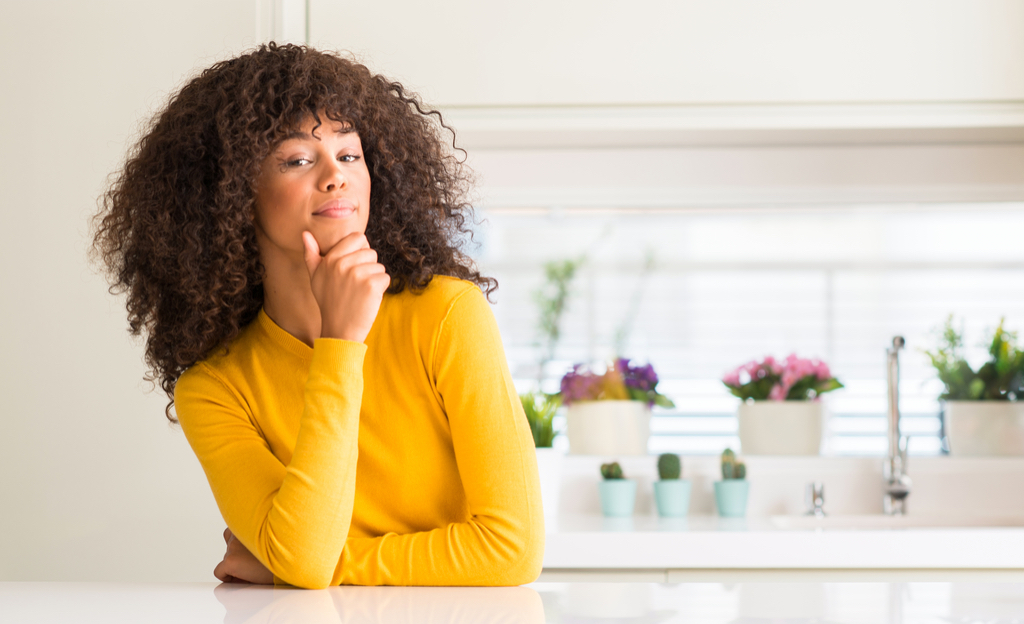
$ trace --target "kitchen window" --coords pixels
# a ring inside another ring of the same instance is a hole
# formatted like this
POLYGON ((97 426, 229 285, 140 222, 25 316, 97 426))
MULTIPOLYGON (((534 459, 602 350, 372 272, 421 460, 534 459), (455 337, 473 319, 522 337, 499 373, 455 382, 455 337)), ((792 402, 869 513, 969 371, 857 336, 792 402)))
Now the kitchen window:
POLYGON ((538 375, 537 308, 532 295, 542 284, 545 261, 587 257, 574 285, 556 356, 542 374, 544 390, 555 391, 561 374, 575 362, 612 358, 616 334, 625 335, 623 355, 653 363, 661 378, 660 388, 676 402, 676 410, 655 410, 649 451, 711 454, 737 444, 735 412, 737 402, 718 381, 728 369, 763 355, 822 357, 846 387, 827 396, 828 421, 823 453, 833 455, 882 455, 886 451, 884 351, 894 335, 904 335, 908 347, 902 357, 901 405, 913 455, 942 453, 939 385, 921 349, 935 348, 934 332, 951 313, 962 323, 973 359, 985 359, 983 343, 1002 316, 1011 330, 1024 330, 1024 255, 1019 242, 1024 225, 1024 203, 990 203, 862 204, 693 208, 484 208, 478 213, 484 222, 477 230, 474 254, 482 270, 500 281, 494 307, 517 388, 534 388, 538 375))

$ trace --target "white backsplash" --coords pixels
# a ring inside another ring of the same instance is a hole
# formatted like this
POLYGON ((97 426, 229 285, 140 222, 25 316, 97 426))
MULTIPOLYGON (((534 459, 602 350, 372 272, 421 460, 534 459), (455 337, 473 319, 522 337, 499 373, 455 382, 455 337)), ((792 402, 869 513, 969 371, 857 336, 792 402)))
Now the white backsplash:
MULTIPOLYGON (((805 489, 808 483, 819 480, 825 487, 825 512, 831 515, 879 514, 882 509, 882 458, 790 457, 744 456, 750 488, 747 517, 802 514, 806 512, 805 489)), ((907 470, 913 482, 908 504, 909 514, 929 515, 951 513, 962 515, 995 516, 1024 514, 1024 458, 910 457, 907 470)), ((600 514, 597 483, 600 463, 618 460, 628 478, 636 479, 638 484, 635 516, 656 516, 652 484, 657 479, 656 456, 610 457, 568 455, 563 460, 559 514, 600 514)), ((718 457, 683 457, 683 477, 692 481, 690 515, 715 515, 712 483, 721 478, 718 457)))

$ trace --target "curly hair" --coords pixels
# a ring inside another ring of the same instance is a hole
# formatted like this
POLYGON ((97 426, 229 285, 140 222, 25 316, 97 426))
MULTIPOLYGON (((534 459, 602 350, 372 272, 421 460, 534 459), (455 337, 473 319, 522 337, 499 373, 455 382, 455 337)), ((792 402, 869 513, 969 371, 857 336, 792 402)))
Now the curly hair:
POLYGON ((96 217, 93 249, 105 265, 113 294, 125 293, 130 334, 146 333, 147 380, 157 381, 170 398, 164 414, 173 423, 174 388, 181 373, 219 347, 226 347, 257 315, 263 303, 263 276, 254 223, 256 182, 263 159, 289 133, 311 117, 319 124, 322 117, 351 125, 360 137, 371 181, 370 213, 365 235, 392 279, 388 292, 421 291, 438 274, 474 281, 490 296, 498 282, 479 273, 461 247, 471 234, 472 209, 466 198, 470 178, 440 135, 451 131, 437 111, 425 108, 420 99, 400 85, 340 56, 306 47, 271 43, 236 58, 217 63, 187 83, 154 118, 103 195, 96 217))

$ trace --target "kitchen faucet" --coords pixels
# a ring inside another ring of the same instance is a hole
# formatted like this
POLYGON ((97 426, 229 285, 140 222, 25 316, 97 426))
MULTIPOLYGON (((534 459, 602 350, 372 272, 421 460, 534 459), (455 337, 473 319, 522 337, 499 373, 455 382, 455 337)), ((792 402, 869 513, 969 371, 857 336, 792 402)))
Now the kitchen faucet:
POLYGON ((892 342, 892 347, 887 350, 888 429, 888 456, 883 468, 885 487, 883 502, 883 512, 887 515, 906 515, 906 499, 910 492, 911 480, 906 474, 908 438, 901 435, 900 426, 899 391, 899 351, 906 345, 902 336, 895 336, 892 342))

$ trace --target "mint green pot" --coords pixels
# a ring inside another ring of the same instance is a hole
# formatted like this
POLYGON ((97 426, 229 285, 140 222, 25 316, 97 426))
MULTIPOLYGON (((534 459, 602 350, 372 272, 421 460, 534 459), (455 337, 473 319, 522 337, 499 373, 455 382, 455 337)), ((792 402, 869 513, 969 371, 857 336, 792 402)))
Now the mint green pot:
POLYGON ((610 517, 623 517, 633 515, 636 493, 636 482, 630 479, 605 479, 598 483, 603 514, 610 517))
POLYGON ((670 479, 653 482, 657 509, 660 516, 665 517, 682 517, 688 515, 691 487, 689 479, 670 479))
POLYGON ((745 517, 750 484, 744 479, 731 479, 714 482, 715 499, 720 517, 745 517))

